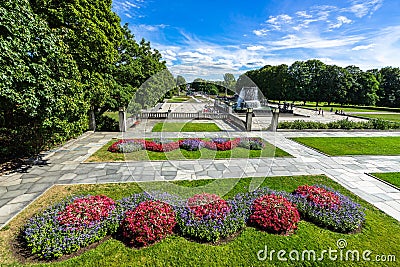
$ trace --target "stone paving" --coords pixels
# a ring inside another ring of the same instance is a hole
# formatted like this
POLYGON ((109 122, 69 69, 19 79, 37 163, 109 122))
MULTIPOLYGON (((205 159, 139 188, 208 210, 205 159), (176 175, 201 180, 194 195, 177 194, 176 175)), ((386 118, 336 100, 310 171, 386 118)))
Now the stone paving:
POLYGON ((253 132, 249 133, 245 132, 228 131, 217 133, 152 133, 144 131, 139 127, 124 134, 114 133, 87 132, 79 138, 70 142, 56 150, 48 152, 46 157, 48 164, 44 166, 35 166, 23 173, 16 173, 0 176, 0 228, 6 225, 10 220, 53 185, 58 184, 76 184, 122 182, 165 181, 186 179, 259 177, 324 174, 394 218, 400 221, 400 191, 365 174, 376 172, 400 172, 400 156, 361 156, 329 157, 288 139, 289 137, 318 136, 400 136, 400 132, 253 132), (294 157, 277 158, 245 159, 161 161, 145 162, 95 163, 83 163, 87 158, 105 144, 112 138, 153 137, 212 137, 221 135, 229 137, 242 136, 259 136, 289 153, 294 157))

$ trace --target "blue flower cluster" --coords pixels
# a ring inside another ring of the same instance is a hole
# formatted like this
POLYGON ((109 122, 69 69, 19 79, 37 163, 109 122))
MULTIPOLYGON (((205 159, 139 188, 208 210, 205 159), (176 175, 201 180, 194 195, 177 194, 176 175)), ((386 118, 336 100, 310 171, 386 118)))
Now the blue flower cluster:
POLYGON ((176 207, 178 231, 182 235, 195 240, 203 242, 215 242, 222 238, 228 237, 239 231, 246 226, 246 208, 243 204, 243 202, 239 202, 233 199, 227 201, 230 208, 230 210, 226 215, 221 218, 215 219, 205 216, 201 218, 196 217, 192 211, 188 206, 184 206, 176 207))
POLYGON ((291 201, 297 205, 297 208, 303 218, 320 226, 342 233, 350 233, 361 227, 365 220, 365 216, 364 209, 361 205, 354 202, 349 198, 337 192, 330 188, 323 185, 316 185, 316 187, 320 187, 332 192, 340 198, 340 208, 336 209, 332 209, 328 207, 323 207, 307 200, 306 197, 300 196, 302 195, 293 194, 291 201))
POLYGON ((231 139, 225 138, 214 138, 213 137, 212 142, 218 144, 222 144, 230 140, 231 139))
POLYGON ((196 151, 201 149, 204 147, 204 143, 202 140, 198 139, 186 139, 181 142, 180 143, 180 147, 186 150, 191 151, 196 151))

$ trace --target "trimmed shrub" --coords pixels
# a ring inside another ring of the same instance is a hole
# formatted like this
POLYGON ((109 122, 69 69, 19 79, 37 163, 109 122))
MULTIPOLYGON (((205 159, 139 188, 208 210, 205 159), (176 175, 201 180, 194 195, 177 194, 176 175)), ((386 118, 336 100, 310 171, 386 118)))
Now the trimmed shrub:
POLYGON ((127 239, 131 245, 138 246, 147 246, 153 243, 161 240, 173 232, 176 222, 175 217, 175 213, 172 207, 168 204, 158 201, 148 200, 150 201, 141 202, 136 208, 125 213, 125 219, 122 221, 121 226, 123 237, 127 239))
POLYGON ((345 119, 342 120, 325 123, 310 121, 306 121, 302 120, 279 122, 278 127, 280 129, 295 129, 299 130, 306 129, 344 129, 348 130, 353 129, 376 129, 380 130, 395 129, 400 129, 400 123, 392 122, 386 120, 378 119, 372 119, 368 121, 364 122, 356 122, 345 119))
POLYGON ((256 199, 253 204, 252 209, 252 213, 249 220, 250 224, 267 231, 280 234, 288 234, 293 233, 296 228, 297 230, 297 224, 300 220, 300 215, 295 205, 283 196, 271 194, 272 195, 266 195, 256 199))

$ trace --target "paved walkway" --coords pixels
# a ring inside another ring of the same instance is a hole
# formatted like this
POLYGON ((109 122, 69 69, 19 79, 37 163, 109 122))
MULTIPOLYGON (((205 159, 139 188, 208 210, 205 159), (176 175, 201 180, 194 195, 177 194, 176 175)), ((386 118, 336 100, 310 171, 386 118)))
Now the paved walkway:
MULTIPOLYGON (((218 160, 197 160, 142 162, 104 163, 83 163, 88 157, 112 138, 121 138, 121 133, 88 133, 47 155, 48 165, 42 166, 35 166, 24 173, 17 173, 0 176, 0 229, 4 225, 54 184, 76 184, 122 182, 139 182, 143 181, 218 178, 258 177, 296 175, 324 174, 367 201, 371 203, 394 218, 400 221, 400 191, 365 174, 375 172, 400 172, 400 156, 370 156, 328 157, 288 139, 286 137, 305 136, 400 136, 400 132, 256 132, 246 133, 232 132, 218 133, 162 133, 162 137, 211 137, 221 135, 231 137, 248 135, 261 137, 294 156, 293 158, 234 159, 218 160)), ((145 133, 139 128, 124 134, 124 138, 133 137, 160 137, 161 133, 145 133)))

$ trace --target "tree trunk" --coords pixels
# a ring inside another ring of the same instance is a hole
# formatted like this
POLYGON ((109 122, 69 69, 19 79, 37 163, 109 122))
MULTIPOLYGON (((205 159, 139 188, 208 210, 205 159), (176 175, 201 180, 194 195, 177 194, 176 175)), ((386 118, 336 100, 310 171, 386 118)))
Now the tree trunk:
POLYGON ((89 130, 94 131, 96 130, 96 126, 95 115, 94 108, 92 107, 89 112, 89 130))

